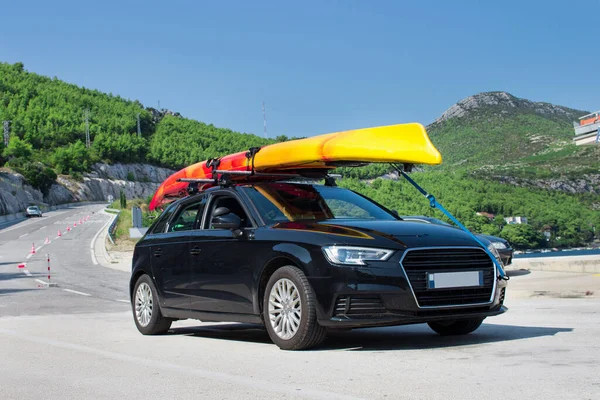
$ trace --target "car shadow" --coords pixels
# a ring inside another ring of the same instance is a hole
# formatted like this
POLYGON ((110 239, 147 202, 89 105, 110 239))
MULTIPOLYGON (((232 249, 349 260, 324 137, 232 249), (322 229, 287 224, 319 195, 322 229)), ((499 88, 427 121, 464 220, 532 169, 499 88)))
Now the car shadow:
MULTIPOLYGON (((554 336, 559 333, 571 332, 574 328, 531 327, 525 326, 490 324, 484 324, 474 333, 461 336, 441 336, 435 333, 424 324, 378 328, 358 329, 350 331, 339 331, 330 332, 325 342, 316 351, 340 350, 353 351, 400 350, 408 350, 455 347, 516 340, 547 336, 554 336)), ((246 324, 218 324, 193 327, 172 328, 168 334, 194 337, 260 343, 272 343, 266 331, 262 326, 246 324)))
POLYGON ((34 289, 0 289, 0 296, 5 295, 16 293, 24 292, 29 291, 36 290, 34 289))
POLYGON ((521 269, 517 270, 508 270, 506 271, 506 275, 510 277, 514 277, 526 275, 531 274, 531 271, 526 269, 521 269))

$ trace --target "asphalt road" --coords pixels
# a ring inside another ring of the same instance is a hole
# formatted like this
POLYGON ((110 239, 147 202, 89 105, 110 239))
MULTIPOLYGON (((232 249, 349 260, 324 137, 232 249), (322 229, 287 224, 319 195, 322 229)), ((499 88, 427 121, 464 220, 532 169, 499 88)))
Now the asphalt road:
POLYGON ((167 336, 143 337, 135 329, 127 300, 128 273, 93 264, 90 244, 96 233, 109 219, 99 212, 101 206, 87 206, 50 213, 43 218, 25 221, 0 231, 0 399, 116 399, 280 398, 473 399, 600 399, 600 296, 592 295, 561 296, 560 281, 569 282, 570 288, 598 287, 599 276, 587 275, 554 275, 533 273, 515 277, 510 281, 506 302, 510 312, 490 319, 474 334, 462 337, 440 337, 423 325, 359 330, 332 335, 319 350, 286 353, 270 343, 265 330, 251 325, 189 321, 176 322, 167 336), (57 229, 64 230, 89 214, 91 219, 57 239, 57 229), (46 254, 50 254, 53 288, 39 282, 46 280, 46 254), (47 237, 52 241, 28 258, 32 243, 39 248, 47 237), (25 261, 31 277, 16 266, 25 261), (552 291, 543 291, 551 281, 552 291))

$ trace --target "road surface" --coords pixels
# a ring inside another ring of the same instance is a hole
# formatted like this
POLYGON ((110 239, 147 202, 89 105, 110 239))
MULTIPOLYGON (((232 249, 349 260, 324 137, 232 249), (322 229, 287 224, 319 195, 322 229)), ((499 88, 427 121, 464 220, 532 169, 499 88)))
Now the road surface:
POLYGON ((359 330, 331 335, 320 350, 286 353, 270 343, 266 332, 259 327, 241 324, 182 321, 174 323, 169 335, 153 337, 142 336, 135 330, 128 302, 128 273, 94 264, 91 249, 92 240, 109 219, 98 206, 84 206, 49 213, 42 218, 30 220, 0 230, 0 398, 5 399, 116 399, 280 398, 351 399, 357 398, 402 399, 600 399, 600 317, 599 276, 589 275, 545 273, 516 274, 510 281, 506 304, 511 309, 506 314, 490 319, 474 334, 462 337, 440 337, 423 325, 359 330), (46 254, 50 254, 53 287, 47 287, 47 267, 46 254), (29 255, 33 242, 37 250, 35 254, 29 255), (67 225, 73 229, 64 235, 67 225), (17 268, 24 261, 27 268, 17 268), (89 214, 90 219, 79 224, 89 214))

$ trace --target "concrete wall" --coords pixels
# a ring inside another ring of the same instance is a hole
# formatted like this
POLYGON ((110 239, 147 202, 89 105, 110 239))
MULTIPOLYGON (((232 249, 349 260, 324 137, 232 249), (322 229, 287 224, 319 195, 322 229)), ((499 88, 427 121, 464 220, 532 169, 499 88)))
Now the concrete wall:
POLYGON ((521 258, 514 259, 511 265, 507 267, 507 270, 524 269, 545 271, 566 272, 589 273, 600 273, 600 255, 590 255, 586 256, 571 256, 549 257, 521 258))

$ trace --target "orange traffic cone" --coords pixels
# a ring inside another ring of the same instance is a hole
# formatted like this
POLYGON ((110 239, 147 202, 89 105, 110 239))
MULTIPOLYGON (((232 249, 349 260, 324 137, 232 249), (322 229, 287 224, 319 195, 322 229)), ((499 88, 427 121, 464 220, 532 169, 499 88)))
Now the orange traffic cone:
POLYGON ((50 242, 48 237, 46 237, 44 244, 49 244, 50 242))
POLYGON ((61 232, 62 231, 58 230, 57 236, 60 237, 62 236, 61 232))
POLYGON ((76 221, 73 225, 75 228, 77 225, 76 221))
POLYGON ((34 243, 32 243, 32 247, 30 253, 31 254, 35 254, 36 252, 34 243))
POLYGON ((69 225, 67 228, 67 231, 71 231, 71 229, 69 225))

